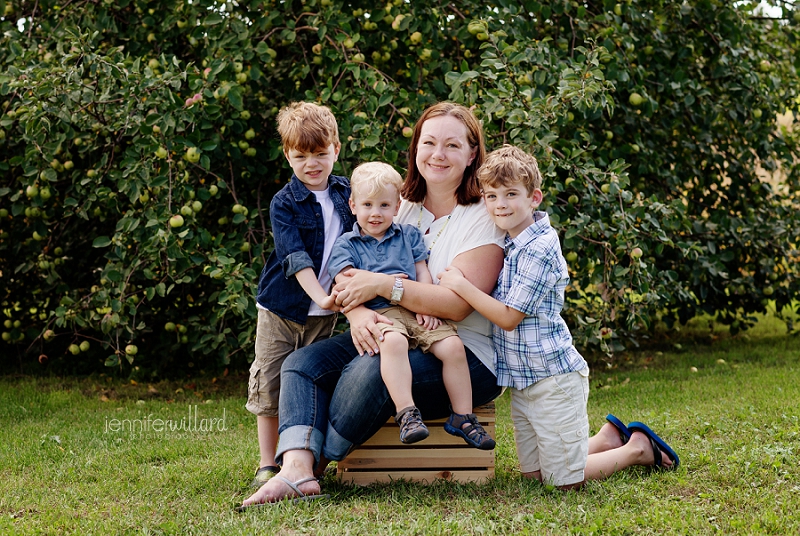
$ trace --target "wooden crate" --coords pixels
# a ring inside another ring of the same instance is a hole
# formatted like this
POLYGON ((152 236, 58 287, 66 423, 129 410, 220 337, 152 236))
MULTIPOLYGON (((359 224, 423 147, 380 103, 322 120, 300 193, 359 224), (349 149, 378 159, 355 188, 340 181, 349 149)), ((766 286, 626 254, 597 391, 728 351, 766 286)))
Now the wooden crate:
MULTIPOLYGON (((399 426, 391 418, 373 437, 350 453, 346 459, 338 462, 337 475, 342 481, 364 486, 376 482, 389 482, 402 479, 429 483, 437 479, 465 482, 481 482, 494 476, 495 458, 494 450, 482 451, 467 445, 462 438, 447 434, 443 427, 446 419, 425 421, 431 435, 425 440, 409 445, 399 442, 399 426)), ((474 409, 479 422, 491 436, 495 439, 495 406, 492 402, 474 409)))

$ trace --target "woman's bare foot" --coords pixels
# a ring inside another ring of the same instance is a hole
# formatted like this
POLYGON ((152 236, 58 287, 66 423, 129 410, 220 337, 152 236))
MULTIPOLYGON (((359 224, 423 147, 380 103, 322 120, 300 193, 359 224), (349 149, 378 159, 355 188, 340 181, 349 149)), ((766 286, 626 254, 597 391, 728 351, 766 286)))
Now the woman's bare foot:
POLYGON ((316 495, 320 494, 320 486, 313 474, 314 456, 310 451, 290 451, 284 454, 284 464, 280 471, 253 494, 243 502, 243 506, 255 504, 278 502, 282 500, 296 498, 303 496, 316 495), (300 492, 300 496, 288 483, 293 483, 300 492))
MULTIPOLYGON (((637 465, 650 466, 654 466, 654 451, 649 439, 643 432, 633 432, 627 445, 638 450, 636 457, 637 465)), ((670 468, 674 463, 665 452, 659 450, 661 457, 661 466, 665 468, 670 468)))

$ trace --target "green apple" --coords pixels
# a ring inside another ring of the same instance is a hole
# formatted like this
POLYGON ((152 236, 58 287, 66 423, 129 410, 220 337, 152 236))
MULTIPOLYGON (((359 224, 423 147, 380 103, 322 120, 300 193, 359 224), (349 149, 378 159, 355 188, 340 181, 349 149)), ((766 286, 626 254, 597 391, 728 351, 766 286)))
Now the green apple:
POLYGON ((31 185, 26 188, 25 194, 26 193, 27 198, 33 198, 39 195, 39 189, 36 185, 31 185))
POLYGON ((356 63, 363 63, 365 60, 365 56, 361 53, 357 53, 352 56, 352 61, 356 63))
POLYGON ((232 209, 232 212, 236 214, 245 213, 246 213, 246 208, 240 204, 235 204, 232 209))
POLYGON ((615 15, 620 16, 622 15, 622 6, 620 3, 616 3, 614 7, 614 11, 615 15))
POLYGON ((472 20, 468 25, 468 32, 473 35, 476 35, 480 33, 486 33, 488 30, 488 25, 485 21, 477 20, 472 20))
POLYGON ((577 252, 573 251, 570 251, 566 256, 566 260, 571 263, 573 263, 577 261, 578 260, 578 256, 577 252))
POLYGON ((47 329, 43 334, 43 338, 45 341, 49 341, 53 339, 55 336, 55 334, 53 330, 47 329))
POLYGON ((138 352, 138 348, 136 345, 130 344, 125 347, 125 351, 126 355, 131 356, 135 356, 138 352))
POLYGON ((72 344, 68 346, 68 351, 74 355, 78 355, 81 351, 79 346, 76 344, 72 344))
POLYGON ((185 217, 187 217, 192 216, 194 212, 193 211, 191 207, 185 205, 183 206, 182 206, 180 210, 180 214, 185 217))
POLYGON ((636 247, 632 249, 630 254, 631 258, 636 259, 640 258, 642 256, 643 252, 641 248, 640 247, 636 247))
POLYGON ((238 143, 238 146, 240 150, 245 151, 249 148, 249 144, 248 142, 244 140, 240 140, 238 143))
POLYGON ((762 291, 763 295, 765 296, 769 296, 773 295, 774 291, 774 289, 771 285, 767 285, 762 291))
POLYGON ((6 319, 4 322, 4 327, 8 329, 10 329, 13 327, 13 323, 10 319, 6 319))
POLYGON ((637 92, 633 92, 629 97, 629 103, 634 106, 637 107, 641 105, 644 101, 644 99, 641 94, 637 92))
POLYGON ((569 196, 568 200, 569 204, 574 205, 578 203, 579 201, 579 199, 577 195, 573 194, 574 195, 569 196))
POLYGON ((164 147, 160 146, 155 152, 155 156, 160 159, 162 159, 166 158, 168 154, 166 149, 164 147))
POLYGON ((760 119, 761 118, 763 113, 761 109, 755 108, 752 113, 754 118, 756 119, 760 119))
POLYGON ((249 148, 245 150, 245 155, 249 157, 253 157, 256 156, 257 152, 257 150, 253 147, 249 147, 249 148))
POLYGON ((4 219, 8 217, 9 213, 7 209, 3 208, 4 209, 0 209, 0 218, 4 219))
POLYGON ((200 159, 201 154, 199 150, 195 147, 189 147, 186 151, 185 156, 186 160, 192 163, 197 163, 200 159))
POLYGON ((759 64, 759 70, 763 72, 768 72, 771 70, 772 66, 770 61, 765 59, 766 60, 762 60, 759 64))
POLYGON ((81 352, 85 352, 89 350, 90 346, 90 342, 85 340, 80 343, 79 348, 81 352))
POLYGON ((169 219, 169 223, 170 227, 175 228, 179 228, 184 225, 184 218, 180 215, 178 214, 173 216, 169 219))
POLYGON ((352 38, 348 37, 342 43, 345 48, 349 49, 353 48, 355 44, 352 38))
POLYGON ((251 246, 249 242, 245 242, 239 247, 240 251, 245 252, 246 252, 250 251, 251 247, 251 246))
POLYGON ((402 129, 402 135, 407 138, 411 138, 413 134, 413 129, 407 126, 402 129))
POLYGON ((194 201, 193 201, 191 206, 191 210, 196 213, 201 211, 203 206, 202 201, 196 200, 194 201))
POLYGON ((209 186, 209 193, 211 196, 215 196, 218 192, 218 187, 214 184, 213 184, 209 186))
POLYGON ((415 45, 418 45, 422 40, 422 34, 418 31, 411 33, 410 39, 411 43, 415 45))
POLYGON ((12 338, 11 334, 8 332, 3 332, 2 335, 2 340, 6 342, 10 342, 12 338))
POLYGON ((65 170, 69 170, 73 169, 74 165, 74 163, 70 160, 68 160, 63 163, 63 167, 65 170))
POLYGON ((600 190, 601 188, 601 192, 608 194, 610 190, 610 185, 608 184, 602 184, 600 190))
POLYGON ((45 201, 49 199, 50 199, 51 195, 52 195, 50 190, 49 187, 43 187, 42 189, 41 187, 39 194, 41 199, 45 201))
POLYGON ((251 140, 255 138, 256 134, 255 129, 251 128, 246 131, 244 135, 247 140, 251 140))
POLYGON ((171 322, 167 322, 164 327, 165 331, 172 332, 176 331, 176 327, 175 323, 171 322))

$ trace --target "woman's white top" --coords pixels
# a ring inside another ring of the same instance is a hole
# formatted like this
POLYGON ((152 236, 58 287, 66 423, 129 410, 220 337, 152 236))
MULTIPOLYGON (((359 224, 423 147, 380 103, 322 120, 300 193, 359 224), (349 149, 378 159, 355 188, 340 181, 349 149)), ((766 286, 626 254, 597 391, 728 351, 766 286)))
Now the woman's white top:
MULTIPOLYGON (((428 266, 435 284, 438 284, 437 274, 443 272, 459 254, 486 245, 493 244, 503 248, 505 232, 496 227, 486 210, 483 199, 478 202, 467 206, 457 205, 450 215, 434 220, 434 215, 423 207, 421 203, 412 203, 402 200, 398 215, 393 221, 418 227, 423 234, 425 244, 430 251, 428 266)), ((459 335, 463 342, 481 361, 490 370, 494 373, 494 364, 492 332, 492 324, 484 317, 474 310, 469 316, 457 323, 459 335)))

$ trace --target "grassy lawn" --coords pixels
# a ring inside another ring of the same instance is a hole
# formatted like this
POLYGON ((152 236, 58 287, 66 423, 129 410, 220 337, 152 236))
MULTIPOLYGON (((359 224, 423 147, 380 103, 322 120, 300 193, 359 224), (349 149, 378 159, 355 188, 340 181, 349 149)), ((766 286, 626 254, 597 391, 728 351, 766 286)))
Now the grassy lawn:
POLYGON ((429 486, 401 483, 363 488, 344 487, 328 475, 322 486, 332 499, 304 504, 283 504, 236 514, 232 508, 250 493, 247 486, 258 458, 254 418, 243 409, 247 382, 242 376, 136 386, 103 377, 76 379, 0 377, 0 534, 440 534, 695 534, 699 533, 784 534, 800 532, 800 345, 797 338, 784 335, 780 326, 765 320, 745 336, 729 338, 698 323, 682 331, 679 351, 672 345, 625 355, 614 368, 597 367, 592 371, 589 409, 591 428, 597 431, 610 411, 625 421, 642 420, 678 450, 683 466, 675 473, 652 473, 638 469, 620 473, 605 481, 590 483, 582 492, 551 492, 518 476, 506 394, 498 400, 497 477, 485 485, 434 484, 429 486), (170 432, 158 429, 157 419, 192 422, 189 430, 170 432), (139 431, 148 421, 150 431, 139 431))

